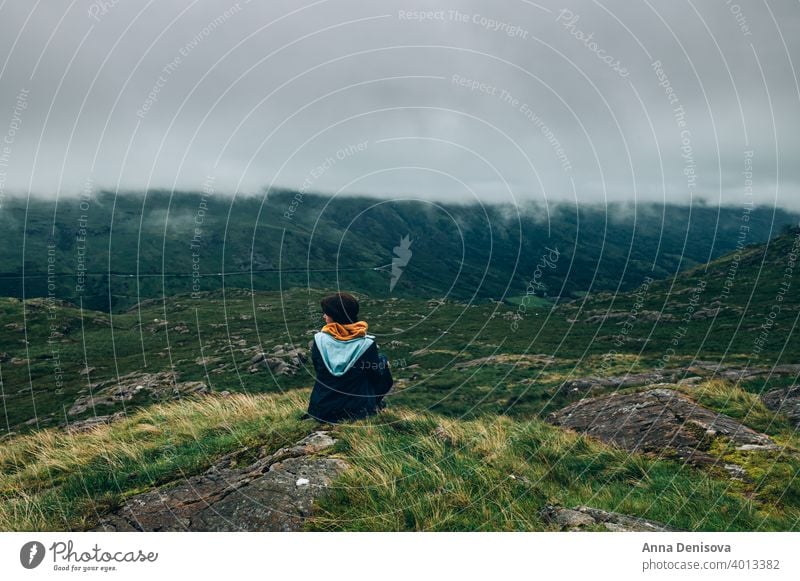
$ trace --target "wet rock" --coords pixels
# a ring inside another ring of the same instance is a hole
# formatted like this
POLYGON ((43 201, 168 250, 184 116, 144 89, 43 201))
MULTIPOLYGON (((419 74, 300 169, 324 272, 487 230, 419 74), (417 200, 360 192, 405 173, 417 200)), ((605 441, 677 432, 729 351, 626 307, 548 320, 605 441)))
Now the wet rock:
POLYGON ((336 441, 327 431, 316 431, 292 446, 262 457, 242 469, 235 466, 243 451, 225 456, 204 473, 170 485, 132 497, 119 509, 103 517, 93 531, 299 531, 312 512, 313 501, 324 493, 334 479, 350 466, 341 459, 317 455, 333 447, 336 441))
POLYGON ((573 403, 549 416, 547 421, 584 433, 632 452, 664 452, 697 466, 717 464, 717 460, 707 453, 712 441, 721 436, 728 438, 736 446, 756 445, 763 449, 778 449, 767 435, 754 431, 730 417, 698 405, 686 396, 671 389, 658 388, 643 392, 586 399, 573 403))
POLYGON ((558 526, 561 530, 576 531, 581 530, 589 526, 602 525, 606 530, 618 532, 661 532, 677 530, 662 523, 614 512, 606 511, 585 506, 578 506, 573 509, 555 506, 546 505, 540 513, 544 521, 558 526))

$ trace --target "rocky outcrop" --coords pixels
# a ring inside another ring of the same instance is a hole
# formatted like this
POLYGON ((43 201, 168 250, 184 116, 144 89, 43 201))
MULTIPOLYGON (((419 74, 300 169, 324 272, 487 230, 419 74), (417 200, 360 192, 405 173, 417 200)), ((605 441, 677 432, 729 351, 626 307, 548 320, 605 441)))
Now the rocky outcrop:
MULTIPOLYGON (((632 317, 631 312, 627 311, 585 311, 586 317, 583 322, 590 324, 602 323, 608 321, 626 320, 632 317)), ((636 315, 635 320, 649 322, 674 322, 680 319, 672 314, 653 311, 640 310, 636 315)))
POLYGON ((281 345, 276 345, 271 352, 265 352, 259 351, 251 357, 248 363, 250 373, 255 373, 262 369, 269 369, 274 375, 294 375, 301 369, 303 365, 308 359, 308 350, 299 347, 295 347, 290 344, 285 344, 281 345))
POLYGON ((643 386, 674 381, 680 372, 649 372, 606 377, 592 376, 564 381, 560 387, 560 391, 572 395, 581 394, 608 388, 620 389, 622 388, 643 386))
POLYGON ((773 367, 753 368, 746 368, 734 366, 724 366, 714 362, 695 361, 693 365, 687 368, 687 373, 707 377, 713 377, 736 382, 751 379, 780 376, 793 375, 797 376, 800 375, 800 365, 796 364, 791 364, 777 365, 773 367))
MULTIPOLYGON (((745 426, 729 416, 715 412, 695 403, 685 395, 670 389, 659 388, 631 394, 617 394, 575 402, 549 416, 547 421, 592 436, 630 451, 666 453, 696 466, 716 464, 717 460, 707 453, 713 440, 721 436, 728 438, 741 451, 779 449, 770 438, 745 426)), ((730 465, 728 471, 732 473, 737 467, 730 465)))
POLYGON ((599 525, 606 530, 617 532, 665 532, 678 530, 658 522, 615 512, 611 512, 585 506, 578 506, 572 509, 557 506, 547 505, 539 513, 545 522, 556 526, 563 531, 578 531, 599 525))
POLYGON ((751 368, 747 369, 733 366, 725 366, 712 362, 698 361, 686 368, 664 369, 654 372, 631 373, 623 375, 606 377, 590 376, 577 378, 564 381, 560 387, 561 392, 571 395, 578 395, 611 388, 616 389, 677 382, 681 384, 688 385, 715 378, 731 381, 735 383, 745 380, 773 376, 800 375, 800 365, 781 365, 770 368, 751 368))
POLYGON ((555 359, 553 356, 542 354, 498 354, 458 363, 453 366, 457 369, 461 369, 480 366, 503 364, 514 365, 518 367, 543 366, 554 363, 555 359))
POLYGON ((773 411, 785 414, 791 423, 796 427, 800 428, 800 384, 792 386, 771 390, 763 394, 761 398, 766 407, 773 411))
POLYGON ((169 371, 155 373, 146 373, 136 372, 114 379, 94 384, 90 393, 79 397, 68 411, 68 415, 78 415, 96 406, 111 405, 130 400, 141 392, 146 394, 153 400, 175 399, 185 396, 206 393, 210 391, 205 383, 197 381, 177 382, 177 374, 169 371))
POLYGON ((109 424, 127 416, 123 410, 112 414, 96 416, 66 424, 63 427, 67 433, 78 433, 90 431, 98 426, 109 424))
POLYGON ((204 473, 164 487, 132 497, 120 509, 102 518, 98 526, 91 530, 104 531, 299 531, 312 512, 313 501, 326 491, 333 479, 349 467, 344 460, 319 454, 331 449, 336 441, 327 431, 317 431, 291 446, 270 454, 259 449, 259 459, 243 468, 235 466, 244 451, 225 456, 204 473))

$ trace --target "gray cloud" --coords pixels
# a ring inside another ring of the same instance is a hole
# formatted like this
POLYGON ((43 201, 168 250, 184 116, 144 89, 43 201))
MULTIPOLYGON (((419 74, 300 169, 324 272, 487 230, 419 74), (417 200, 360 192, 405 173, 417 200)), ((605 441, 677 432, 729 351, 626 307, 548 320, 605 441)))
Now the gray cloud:
POLYGON ((797 75, 800 8, 795 2, 593 2, 535 3, 522 0, 439 2, 406 1, 232 2, 84 2, 4 3, 0 12, 0 53, 6 57, 0 79, 0 195, 29 191, 41 195, 74 195, 85 188, 140 189, 151 187, 200 190, 211 175, 218 191, 256 193, 271 184, 314 191, 421 197, 440 200, 663 200, 685 202, 693 196, 736 206, 752 200, 799 209, 800 97, 797 75))

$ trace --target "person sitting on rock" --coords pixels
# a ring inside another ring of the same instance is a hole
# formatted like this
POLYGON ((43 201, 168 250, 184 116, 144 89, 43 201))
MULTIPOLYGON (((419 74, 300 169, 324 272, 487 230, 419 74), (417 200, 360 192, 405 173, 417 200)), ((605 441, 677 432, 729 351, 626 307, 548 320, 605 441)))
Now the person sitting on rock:
POLYGON ((311 358, 316 374, 316 379, 310 398, 307 416, 328 423, 336 423, 342 420, 363 418, 374 414, 385 406, 383 399, 392 386, 393 381, 386 356, 380 354, 374 335, 367 334, 368 325, 366 321, 358 320, 359 304, 356 298, 348 293, 340 292, 321 299, 322 314, 326 324, 314 336, 311 347, 311 358))

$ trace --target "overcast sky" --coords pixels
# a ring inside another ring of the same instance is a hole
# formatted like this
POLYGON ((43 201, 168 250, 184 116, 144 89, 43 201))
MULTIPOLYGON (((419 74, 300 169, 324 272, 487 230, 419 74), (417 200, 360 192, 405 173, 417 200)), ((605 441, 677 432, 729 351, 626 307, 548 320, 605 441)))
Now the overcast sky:
POLYGON ((665 200, 687 203, 691 196, 738 206, 752 199, 756 202, 800 209, 800 4, 796 1, 573 1, 532 3, 526 0, 440 1, 246 1, 0 0, 0 197, 16 192, 66 196, 90 189, 212 189, 219 193, 258 193, 270 185, 315 191, 445 200, 540 201, 665 200))

